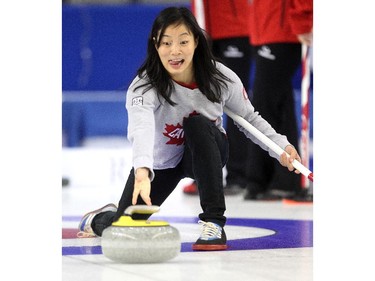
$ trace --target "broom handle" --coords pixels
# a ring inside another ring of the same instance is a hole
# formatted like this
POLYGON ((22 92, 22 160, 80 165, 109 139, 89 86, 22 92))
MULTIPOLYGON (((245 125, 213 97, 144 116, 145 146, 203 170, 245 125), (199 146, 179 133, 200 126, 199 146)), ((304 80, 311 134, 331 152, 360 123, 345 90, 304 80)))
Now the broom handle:
MULTIPOLYGON (((275 143, 256 128, 243 118, 236 114, 232 112, 232 111, 225 107, 224 112, 236 122, 257 138, 260 141, 268 147, 274 152, 278 155, 281 156, 285 151, 275 143)), ((295 169, 299 170, 300 172, 310 180, 313 181, 313 173, 307 168, 295 159, 292 163, 295 169)), ((287 156, 290 157, 289 153, 287 156)))

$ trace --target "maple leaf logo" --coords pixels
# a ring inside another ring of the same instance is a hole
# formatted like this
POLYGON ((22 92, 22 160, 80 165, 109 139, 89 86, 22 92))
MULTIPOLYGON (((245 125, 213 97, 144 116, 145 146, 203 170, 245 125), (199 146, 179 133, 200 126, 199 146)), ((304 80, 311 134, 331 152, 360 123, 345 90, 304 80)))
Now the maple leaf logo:
MULTIPOLYGON (((176 125, 174 125, 166 124, 165 129, 166 132, 163 133, 163 135, 169 138, 169 141, 165 144, 169 144, 182 145, 184 142, 184 133, 183 126, 179 123, 176 125)), ((197 115, 200 114, 195 111, 191 113, 190 112, 189 116, 197 115)), ((186 118, 185 116, 184 119, 186 118)))
POLYGON ((167 131, 163 133, 163 135, 171 139, 165 144, 171 144, 182 145, 184 142, 184 131, 182 126, 178 123, 175 127, 175 125, 170 125, 166 124, 165 130, 167 131))

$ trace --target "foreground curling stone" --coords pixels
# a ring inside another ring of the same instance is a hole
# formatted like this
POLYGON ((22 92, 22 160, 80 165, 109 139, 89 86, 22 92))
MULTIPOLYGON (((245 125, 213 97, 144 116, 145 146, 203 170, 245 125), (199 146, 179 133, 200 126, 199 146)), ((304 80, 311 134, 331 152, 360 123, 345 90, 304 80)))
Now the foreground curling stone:
POLYGON ((160 211, 158 206, 135 205, 127 208, 124 216, 103 231, 102 235, 101 244, 103 254, 108 258, 117 262, 126 263, 155 263, 167 261, 177 256, 181 249, 181 239, 178 230, 164 221, 140 220, 133 220, 131 215, 135 213, 142 214, 150 214, 160 211))

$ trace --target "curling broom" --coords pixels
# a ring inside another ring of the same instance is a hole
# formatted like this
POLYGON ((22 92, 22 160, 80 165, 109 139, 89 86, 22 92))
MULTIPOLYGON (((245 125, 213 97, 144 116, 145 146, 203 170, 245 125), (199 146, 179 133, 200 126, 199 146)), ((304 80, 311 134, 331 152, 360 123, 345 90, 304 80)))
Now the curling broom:
MULTIPOLYGON (((232 111, 225 107, 224 110, 225 113, 241 126, 253 135, 260 141, 268 147, 274 152, 278 155, 281 156, 285 151, 270 139, 261 132, 242 117, 232 112, 232 111)), ((313 182, 313 173, 301 163, 296 160, 295 159, 292 163, 295 169, 299 170, 303 176, 304 175, 307 178, 312 182, 313 182)), ((287 156, 289 156, 288 153, 287 156)))

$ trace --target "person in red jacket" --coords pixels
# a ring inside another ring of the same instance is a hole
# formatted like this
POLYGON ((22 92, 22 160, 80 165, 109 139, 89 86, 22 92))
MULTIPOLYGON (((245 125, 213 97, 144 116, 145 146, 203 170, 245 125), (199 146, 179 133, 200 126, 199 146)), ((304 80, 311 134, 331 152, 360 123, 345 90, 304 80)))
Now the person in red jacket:
MULTIPOLYGON (((250 41, 254 48, 255 64, 255 74, 253 86, 253 95, 252 102, 262 116, 279 132, 287 136, 288 140, 298 149, 298 128, 296 119, 293 84, 293 77, 301 62, 301 44, 312 45, 313 17, 313 0, 251 0, 249 22, 251 36, 250 41)), ((286 173, 277 167, 277 163, 258 147, 250 143, 249 181, 245 194, 245 199, 249 200, 270 199, 280 199, 289 196, 299 196, 303 191, 300 176, 286 173)))
MULTIPOLYGON (((201 27, 205 30, 212 40, 212 50, 214 55, 222 62, 236 73, 240 78, 245 86, 248 94, 250 89, 251 49, 249 38, 249 30, 248 26, 249 8, 248 0, 191 0, 191 8, 201 27)), ((226 122, 226 128, 230 149, 229 159, 226 165, 227 174, 226 177, 226 184, 224 191, 226 195, 236 194, 244 191, 247 183, 247 169, 246 164, 247 158, 248 142, 245 136, 240 132, 238 128, 228 116, 226 122)), ((197 194, 197 188, 195 182, 184 187, 184 193, 193 194, 197 194)))

